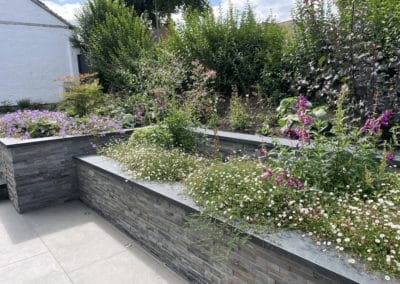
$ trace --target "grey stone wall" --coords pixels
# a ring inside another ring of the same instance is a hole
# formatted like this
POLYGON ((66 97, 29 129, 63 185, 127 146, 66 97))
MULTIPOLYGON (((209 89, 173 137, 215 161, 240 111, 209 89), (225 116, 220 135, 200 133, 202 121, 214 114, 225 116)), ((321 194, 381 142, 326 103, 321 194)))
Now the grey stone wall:
MULTIPOLYGON (((225 131, 218 131, 218 143, 220 148, 220 152, 225 155, 231 155, 236 153, 240 154, 244 154, 252 156, 257 156, 256 151, 262 146, 268 149, 271 149, 278 145, 291 148, 297 147, 297 141, 283 138, 274 138, 258 135, 245 134, 225 131)), ((213 145, 215 137, 213 131, 208 129, 196 128, 195 132, 202 137, 204 137, 207 143, 203 143, 202 152, 208 152, 213 150, 209 145, 213 145)), ((396 156, 394 160, 387 163, 393 166, 398 170, 400 170, 400 153, 396 151, 396 156)), ((377 160, 380 161, 382 153, 377 152, 377 160)))
POLYGON ((193 202, 182 195, 182 187, 178 184, 166 184, 131 180, 120 164, 107 158, 95 156, 77 158, 77 169, 81 201, 93 208, 126 232, 135 239, 145 248, 174 270, 193 283, 350 283, 376 283, 380 281, 350 266, 344 261, 340 260, 334 255, 324 254, 310 241, 306 241, 297 233, 289 233, 269 238, 251 235, 250 241, 233 251, 227 261, 216 261, 212 245, 206 250, 201 250, 195 243, 198 238, 184 229, 184 225, 189 215, 199 210, 193 202))
POLYGON ((94 153, 95 151, 91 143, 101 145, 109 141, 114 138, 125 138, 132 132, 128 131, 123 134, 117 133, 110 133, 103 137, 84 136, 59 138, 46 138, 25 140, 11 139, 0 139, 1 163, 0 163, 2 175, 7 185, 9 197, 17 211, 21 213, 50 205, 54 203, 58 203, 78 198, 78 192, 75 168, 73 157, 80 155, 94 153))

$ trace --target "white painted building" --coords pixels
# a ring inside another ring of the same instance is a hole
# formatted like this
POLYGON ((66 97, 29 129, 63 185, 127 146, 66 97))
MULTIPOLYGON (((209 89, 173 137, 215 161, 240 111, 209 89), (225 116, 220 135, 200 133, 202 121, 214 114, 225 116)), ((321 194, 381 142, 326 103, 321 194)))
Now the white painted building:
POLYGON ((69 39, 71 35, 71 25, 38 0, 0 0, 0 106, 6 102, 14 104, 18 101, 24 99, 29 99, 34 102, 49 103, 57 102, 63 89, 62 82, 55 79, 69 75, 74 76, 79 75, 77 52, 72 46, 69 39))

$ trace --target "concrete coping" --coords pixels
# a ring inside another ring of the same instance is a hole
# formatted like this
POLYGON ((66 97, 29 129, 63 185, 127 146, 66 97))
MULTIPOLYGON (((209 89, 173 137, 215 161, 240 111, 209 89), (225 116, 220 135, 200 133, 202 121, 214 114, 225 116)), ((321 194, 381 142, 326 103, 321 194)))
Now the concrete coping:
MULTIPOLYGON (((323 252, 321 251, 322 247, 318 247, 313 240, 296 231, 282 230, 282 232, 259 235, 249 231, 243 233, 250 235, 250 241, 303 265, 317 271, 334 279, 341 283, 376 283, 383 282, 383 276, 378 273, 366 273, 360 265, 352 265, 348 263, 347 258, 340 258, 334 251, 330 250, 323 252)), ((112 175, 118 179, 141 189, 150 194, 166 199, 176 205, 190 212, 197 213, 201 210, 191 199, 184 195, 184 186, 179 183, 167 183, 150 181, 134 180, 121 163, 106 157, 95 155, 76 157, 78 161, 104 173, 112 175)), ((396 283, 394 279, 392 283, 396 283)))
POLYGON ((8 148, 14 148, 28 145, 46 143, 65 140, 75 140, 86 139, 89 137, 95 137, 100 136, 98 137, 113 135, 124 134, 128 134, 132 133, 135 129, 124 129, 120 131, 105 132, 94 135, 90 134, 84 135, 77 135, 57 136, 38 138, 25 139, 19 138, 0 138, 0 143, 8 148))

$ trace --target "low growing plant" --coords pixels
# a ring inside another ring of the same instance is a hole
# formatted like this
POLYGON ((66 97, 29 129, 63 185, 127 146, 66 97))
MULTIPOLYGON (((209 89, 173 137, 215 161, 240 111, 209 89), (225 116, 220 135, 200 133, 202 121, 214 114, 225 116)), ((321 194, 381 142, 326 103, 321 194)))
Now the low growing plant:
POLYGON ((199 157, 188 154, 177 148, 167 149, 157 145, 140 145, 128 142, 128 143, 115 144, 101 150, 99 153, 123 163, 131 173, 134 178, 146 180, 168 181, 172 182, 185 180, 184 179, 192 172, 205 165, 206 161, 199 157))
POLYGON ((77 118, 69 117, 65 112, 56 112, 32 110, 24 110, 6 114, 0 118, 0 137, 31 138, 57 136, 93 134, 94 135, 109 131, 118 131, 121 129, 121 125, 119 121, 107 117, 89 116, 91 117, 77 118))

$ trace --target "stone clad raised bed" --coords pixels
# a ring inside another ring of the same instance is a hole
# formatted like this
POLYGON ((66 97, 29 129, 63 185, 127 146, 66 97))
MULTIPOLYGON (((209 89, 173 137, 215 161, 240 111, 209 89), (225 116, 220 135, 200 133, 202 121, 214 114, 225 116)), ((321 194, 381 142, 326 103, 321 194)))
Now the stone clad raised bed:
POLYGON ((184 228, 188 215, 199 212, 198 207, 189 199, 182 195, 182 185, 132 180, 120 164, 108 158, 93 155, 77 158, 77 169, 80 192, 80 197, 83 202, 96 210, 130 235, 161 260, 174 270, 193 283, 379 283, 381 278, 372 276, 350 265, 333 254, 320 251, 311 240, 304 238, 294 232, 286 232, 264 236, 259 236, 248 233, 250 241, 233 251, 227 261, 215 261, 212 248, 206 251, 197 249, 194 244, 195 240, 184 228))
POLYGON ((80 136, 54 137, 30 139, 24 139, 6 138, 0 139, 0 177, 4 180, 7 185, 9 197, 17 211, 20 213, 57 203, 79 198, 78 192, 75 168, 73 157, 80 155, 89 154, 95 152, 94 144, 98 145, 102 145, 112 139, 121 138, 127 138, 132 133, 132 129, 121 132, 108 133, 103 136, 80 136))
MULTIPOLYGON (((297 147, 297 141, 284 138, 273 138, 265 136, 248 134, 239 133, 224 131, 218 131, 217 136, 219 147, 221 152, 227 155, 238 152, 249 155, 256 155, 256 151, 262 146, 268 149, 274 148, 274 145, 278 145, 293 148, 297 147)), ((215 138, 214 132, 209 129, 196 128, 195 132, 206 137, 210 144, 209 145, 212 145, 215 138)), ((388 165, 394 165, 400 168, 400 163, 399 152, 393 161, 388 161, 388 165)), ((381 154, 377 152, 377 160, 381 159, 381 154)), ((206 151, 210 148, 208 145, 203 149, 206 151)))

